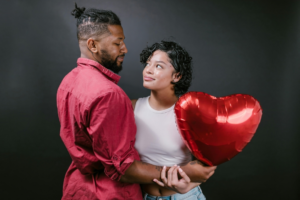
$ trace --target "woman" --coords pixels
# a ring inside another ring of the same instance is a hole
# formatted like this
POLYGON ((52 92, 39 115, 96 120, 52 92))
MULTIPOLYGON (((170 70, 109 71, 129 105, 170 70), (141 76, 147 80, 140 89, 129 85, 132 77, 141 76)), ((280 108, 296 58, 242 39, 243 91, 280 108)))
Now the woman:
MULTIPOLYGON (((174 106, 180 95, 184 94, 188 89, 191 83, 192 77, 191 58, 185 50, 175 42, 162 41, 144 49, 140 55, 141 61, 145 66, 143 73, 143 86, 151 91, 150 96, 136 100, 132 100, 137 128, 135 147, 140 155, 141 161, 159 166, 168 166, 172 172, 178 170, 182 172, 175 164, 179 166, 184 165, 191 161, 192 155, 185 145, 178 131, 175 120, 174 106)), ((159 199, 182 199, 205 199, 204 195, 199 187, 200 183, 189 183, 187 187, 194 188, 184 194, 177 193, 171 189, 160 186, 162 184, 155 180, 159 185, 154 184, 142 185, 146 200, 159 199)), ((170 176, 166 179, 164 174, 165 167, 162 173, 162 179, 165 185, 171 180, 170 176)))

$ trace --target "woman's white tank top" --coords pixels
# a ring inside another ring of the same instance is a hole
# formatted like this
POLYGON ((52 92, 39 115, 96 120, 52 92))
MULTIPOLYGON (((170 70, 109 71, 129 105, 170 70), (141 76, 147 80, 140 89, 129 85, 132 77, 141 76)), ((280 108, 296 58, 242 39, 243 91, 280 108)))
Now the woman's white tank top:
POLYGON ((134 111, 135 119, 137 130, 136 138, 135 147, 139 153, 141 161, 151 164, 159 166, 172 166, 175 164, 179 165, 183 165, 189 162, 192 158, 191 154, 189 150, 184 143, 179 132, 178 131, 175 119, 174 107, 175 105, 167 109, 158 111, 150 107, 149 101, 149 97, 144 97, 137 100, 134 111))

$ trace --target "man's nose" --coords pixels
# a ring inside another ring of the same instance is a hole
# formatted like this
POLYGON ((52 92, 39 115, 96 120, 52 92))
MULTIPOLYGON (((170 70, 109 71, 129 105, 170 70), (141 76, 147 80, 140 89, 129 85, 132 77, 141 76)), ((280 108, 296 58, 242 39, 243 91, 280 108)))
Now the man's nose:
POLYGON ((125 43, 124 44, 121 49, 121 52, 125 54, 129 51, 128 50, 125 43))

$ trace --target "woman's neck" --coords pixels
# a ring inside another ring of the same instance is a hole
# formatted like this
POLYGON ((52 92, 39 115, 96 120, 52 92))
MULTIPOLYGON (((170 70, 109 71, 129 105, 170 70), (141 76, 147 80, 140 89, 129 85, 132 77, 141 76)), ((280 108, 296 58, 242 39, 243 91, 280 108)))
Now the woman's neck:
POLYGON ((151 91, 150 97, 149 99, 149 103, 152 108, 156 110, 164 110, 168 108, 169 108, 175 104, 178 99, 178 98, 174 93, 174 91, 161 91, 159 92, 155 91, 151 91))

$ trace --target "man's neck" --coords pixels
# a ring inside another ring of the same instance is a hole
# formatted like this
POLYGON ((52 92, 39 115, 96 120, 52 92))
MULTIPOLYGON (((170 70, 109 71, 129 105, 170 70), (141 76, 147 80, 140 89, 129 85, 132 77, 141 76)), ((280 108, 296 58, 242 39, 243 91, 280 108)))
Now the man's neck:
POLYGON ((102 65, 93 55, 84 42, 85 41, 80 41, 79 44, 79 48, 81 53, 80 56, 82 58, 86 58, 97 62, 102 65))
POLYGON ((90 56, 83 53, 81 53, 80 57, 83 58, 85 58, 96 61, 97 62, 99 62, 92 57, 94 56, 90 56))

